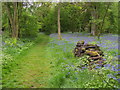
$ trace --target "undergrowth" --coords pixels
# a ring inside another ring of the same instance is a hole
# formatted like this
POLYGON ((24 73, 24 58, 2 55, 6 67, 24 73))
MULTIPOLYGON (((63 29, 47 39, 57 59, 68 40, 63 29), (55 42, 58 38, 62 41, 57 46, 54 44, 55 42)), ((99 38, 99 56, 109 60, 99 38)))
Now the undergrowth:
POLYGON ((75 45, 74 43, 68 42, 64 40, 60 41, 55 39, 51 39, 51 41, 48 45, 48 49, 47 50, 48 54, 51 59, 52 68, 55 70, 51 72, 53 76, 49 80, 50 87, 55 88, 120 88, 119 83, 120 77, 120 73, 117 72, 120 70, 118 62, 118 57, 114 57, 118 55, 117 50, 115 50, 107 51, 106 48, 101 48, 103 51, 105 55, 104 58, 106 65, 105 63, 104 67, 99 67, 96 65, 94 69, 90 70, 89 70, 87 66, 85 67, 79 68, 79 67, 81 63, 85 63, 86 59, 86 56, 84 56, 80 58, 75 58, 73 54, 73 50, 75 45))
POLYGON ((4 77, 5 79, 7 74, 8 76, 10 72, 11 73, 14 69, 19 68, 19 65, 21 61, 20 60, 21 57, 25 55, 28 51, 28 50, 34 46, 35 46, 36 43, 41 42, 42 42, 44 37, 46 36, 42 34, 39 34, 38 37, 29 39, 27 37, 26 39, 24 38, 18 39, 16 44, 13 43, 13 39, 12 38, 4 37, 3 36, 2 45, 2 82, 4 85, 4 77))
MULTIPOLYGON (((104 67, 99 67, 96 65, 94 66, 95 68, 91 70, 88 69, 88 66, 87 66, 80 68, 79 66, 82 64, 86 64, 86 57, 88 56, 84 56, 80 58, 75 58, 73 54, 73 50, 76 44, 69 41, 61 40, 51 39, 48 44, 45 50, 46 52, 46 56, 50 61, 52 71, 51 73, 52 77, 48 79, 49 83, 47 87, 54 88, 120 88, 119 84, 120 78, 120 70, 118 61, 118 57, 115 57, 119 55, 119 54, 117 49, 109 50, 107 50, 106 46, 105 48, 101 48, 104 53, 104 58, 106 65, 105 63, 104 67)), ((3 74, 2 72, 3 80, 3 85, 4 83, 4 77, 5 79, 7 74, 8 76, 10 72, 15 68, 19 68, 20 58, 27 53, 28 48, 29 49, 37 43, 45 41, 44 40, 45 36, 42 34, 40 34, 39 37, 38 37, 34 39, 19 39, 17 43, 15 44, 12 43, 12 39, 3 39, 3 57, 2 61, 3 65, 2 64, 3 74)), ((90 43, 96 44, 96 42, 92 42, 90 43)))

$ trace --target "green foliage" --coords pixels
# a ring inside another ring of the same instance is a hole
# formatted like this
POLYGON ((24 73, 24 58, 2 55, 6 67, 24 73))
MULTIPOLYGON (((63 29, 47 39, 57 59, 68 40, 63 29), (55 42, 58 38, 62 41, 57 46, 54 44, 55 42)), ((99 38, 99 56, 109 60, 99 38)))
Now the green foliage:
POLYGON ((30 42, 23 43, 25 42, 18 40, 20 41, 16 43, 18 44, 13 44, 12 41, 12 39, 8 39, 10 40, 6 40, 4 44, 5 44, 3 47, 3 52, 4 50, 3 55, 2 62, 4 71, 3 74, 3 75, 10 71, 11 70, 13 70, 11 69, 17 66, 15 58, 17 58, 19 54, 20 55, 22 53, 24 53, 22 52, 26 50, 33 44, 30 42))
POLYGON ((21 37, 33 37, 37 36, 38 30, 38 24, 37 20, 34 16, 29 14, 25 12, 24 11, 20 20, 20 33, 21 37))
POLYGON ((2 27, 4 27, 4 29, 8 29, 9 27, 8 18, 7 17, 7 13, 5 12, 3 13, 2 14, 2 27))
MULTIPOLYGON (((51 39, 51 43, 48 44, 48 48, 47 50, 49 57, 50 59, 51 57, 51 68, 55 69, 51 72, 52 74, 52 78, 49 79, 49 83, 50 87, 55 88, 119 88, 118 81, 111 77, 111 78, 108 77, 110 73, 111 74, 116 78, 118 78, 118 76, 114 76, 115 72, 115 71, 112 70, 113 66, 117 65, 117 58, 115 58, 112 56, 114 51, 115 53, 116 51, 117 50, 111 51, 107 51, 103 50, 105 55, 104 58, 106 59, 105 63, 113 65, 108 68, 105 67, 91 70, 88 69, 87 66, 82 68, 81 70, 80 65, 84 65, 89 63, 87 61, 86 63, 87 56, 86 56, 79 58, 75 58, 72 53, 73 45, 73 43, 71 43, 64 41, 58 41, 53 39, 52 41, 51 39), (113 60, 114 59, 116 60, 113 60)), ((93 42, 91 43, 95 43, 97 42, 93 42)), ((95 67, 97 66, 92 66, 95 67)), ((117 74, 117 71, 116 72, 117 74)))
POLYGON ((113 33, 118 33, 118 3, 112 3, 111 7, 109 11, 109 15, 110 13, 109 18, 110 22, 110 26, 109 29, 110 27, 110 32, 113 33))
MULTIPOLYGON (((33 67, 30 64, 29 66, 30 62, 29 64, 29 59, 24 57, 26 54, 30 52, 30 54, 33 50, 33 55, 34 54, 39 52, 35 52, 39 50, 38 49, 39 47, 42 51, 43 50, 45 49, 43 48, 41 49, 41 48, 39 44, 40 44, 42 43, 42 44, 48 41, 45 40, 48 40, 48 36, 46 36, 43 34, 39 34, 37 38, 33 39, 35 40, 33 41, 29 39, 22 39, 17 41, 16 45, 12 44, 8 43, 10 42, 12 43, 12 39, 7 40, 8 39, 4 38, 3 45, 2 67, 2 87, 5 88, 29 88, 33 86, 35 84, 31 83, 29 85, 25 85, 24 82, 26 82, 26 78, 24 79, 20 76, 27 75, 24 73, 29 73, 28 70, 29 69, 32 67, 33 71, 35 70, 33 69, 37 69, 38 71, 38 66, 34 67, 35 63, 38 63, 38 65, 42 65, 43 63, 42 64, 37 62, 35 62, 34 57, 31 63, 32 65, 33 63, 33 67), (24 68, 25 65, 28 69, 27 69, 23 68, 23 70, 20 69, 22 69, 22 64, 24 68), (32 50, 28 50, 28 49, 32 49, 32 50), (40 43, 38 44, 38 41, 40 43), (38 45, 35 45, 37 43, 38 45), (36 51, 34 51, 35 48, 36 51), (10 52, 9 50, 10 48, 10 52), (6 41, 6 44, 5 42, 6 41), (21 78, 23 79, 20 79, 21 78)), ((40 82, 39 78, 41 77, 35 77, 33 82, 40 83, 44 83, 42 82, 44 81, 40 82)), ((41 51, 38 55, 37 60, 39 57, 40 59, 39 54, 41 54, 41 51)), ((37 71, 38 75, 40 72, 37 71)), ((44 45, 40 45, 43 46, 44 47, 44 45)), ((29 55, 32 56, 32 54, 29 55)), ((48 64, 48 62, 45 63, 48 64)), ((46 75, 46 74, 47 73, 43 74, 46 75)), ((43 66, 44 68, 44 65, 43 66)))
MULTIPOLYGON (((47 87, 56 88, 119 88, 119 85, 117 80, 115 80, 119 78, 119 75, 114 69, 118 63, 117 61, 118 61, 116 57, 112 57, 117 55, 115 53, 119 51, 115 50, 108 51, 104 48, 102 48, 102 52, 103 50, 105 55, 104 58, 105 59, 106 59, 105 63, 109 65, 110 64, 111 66, 106 68, 106 67, 90 70, 86 67, 80 68, 81 64, 86 64, 89 62, 86 62, 87 56, 84 56, 80 58, 75 58, 72 51, 74 47, 74 43, 68 42, 64 40, 60 41, 55 39, 51 39, 47 46, 44 50, 45 50, 46 53, 42 56, 42 58, 47 57, 47 58, 49 62, 44 62, 49 64, 50 62, 51 67, 50 67, 52 71, 50 72, 51 74, 51 78, 48 79, 49 83, 47 87), (110 76, 112 77, 107 77, 110 76)), ((19 80, 20 75, 16 76, 13 76, 14 69, 12 68, 18 68, 15 70, 17 70, 21 68, 20 63, 23 62, 23 61, 18 58, 21 58, 26 52, 28 48, 36 43, 41 42, 49 42, 47 41, 46 41, 48 37, 43 34, 39 34, 39 36, 33 41, 28 39, 24 39, 18 40, 19 41, 15 44, 12 44, 12 39, 8 39, 4 38, 4 40, 3 45, 4 43, 3 52, 3 74, 2 72, 3 78, 3 82, 4 86, 2 87, 32 87, 30 86, 34 84, 31 84, 27 86, 20 84, 24 82, 24 80, 19 80), (16 78, 11 78, 11 77, 15 77, 16 78), (10 74, 10 78, 9 76, 10 74), (8 81, 9 79, 9 83, 8 81)), ((35 77, 35 82, 39 83, 39 77, 35 77)), ((95 44, 97 42, 93 41, 95 42, 90 42, 95 44)), ((105 41, 109 44, 111 42, 107 41, 105 41)), ((18 71, 14 72, 16 73, 18 71)), ((94 66, 95 67, 98 65, 94 66)))
POLYGON ((57 14, 54 9, 54 7, 52 8, 51 9, 49 13, 44 19, 42 27, 42 30, 47 34, 55 33, 57 30, 57 15, 55 14, 57 14))
POLYGON ((3 41, 2 42, 3 44, 2 49, 3 47, 2 57, 3 55, 2 60, 2 66, 3 72, 2 73, 3 77, 10 72, 12 72, 10 71, 14 69, 13 68, 17 67, 19 62, 17 59, 21 56, 25 54, 26 52, 24 51, 26 51, 37 42, 37 39, 34 40, 36 41, 32 41, 32 38, 31 40, 29 39, 21 39, 17 40, 17 42, 15 45, 14 42, 13 38, 7 38, 3 37, 3 41))
MULTIPOLYGON (((60 18, 61 28, 61 32, 89 32, 93 31, 91 30, 92 24, 90 23, 94 23, 97 26, 95 30, 96 34, 99 33, 117 33, 118 31, 118 3, 112 2, 111 3, 105 2, 90 2, 82 3, 84 2, 78 3, 72 3, 67 2, 63 3, 60 3, 60 18), (91 13, 93 9, 95 9, 96 17, 96 18, 91 15, 91 13), (109 6, 108 10, 107 11, 108 4, 109 6), (103 28, 102 26, 103 23, 103 28)), ((33 37, 37 35, 39 29, 40 32, 44 32, 47 34, 56 33, 57 31, 58 26, 57 25, 57 16, 58 8, 57 10, 58 5, 57 3, 43 2, 39 2, 31 4, 30 3, 28 7, 28 3, 18 3, 18 10, 19 18, 18 22, 19 32, 18 30, 19 37, 33 37)), ((3 6, 2 20, 3 28, 10 33, 11 36, 12 31, 6 8, 6 6, 3 2, 2 8, 3 6)), ((11 16, 13 13, 13 7, 12 3, 9 3, 11 12, 10 10, 11 16)))
MULTIPOLYGON (((19 35, 18 42, 16 39, 10 38, 12 34, 12 30, 8 16, 8 15, 5 4, 3 4, 2 18, 2 22, 4 31, 3 36, 3 57, 2 61, 3 65, 3 79, 7 75, 11 72, 13 67, 17 68, 19 61, 16 60, 19 56, 24 54, 30 47, 36 43, 40 42, 44 42, 45 38, 43 34, 39 34, 39 30, 40 32, 44 32, 47 34, 56 33, 58 28, 57 23, 57 16, 58 8, 57 10, 58 5, 57 3, 45 2, 38 2, 38 5, 36 2, 31 4, 29 2, 23 3, 21 3, 21 7, 18 8, 19 15, 18 26, 19 29, 18 34, 19 35), (33 37, 37 37, 38 38, 33 38, 33 37), (39 37, 36 36, 39 35, 39 37)), ((81 58, 75 58, 72 53, 72 48, 73 50, 74 43, 64 41, 51 40, 46 50, 47 52, 46 54, 51 61, 51 69, 53 66, 55 70, 50 73, 54 76, 49 80, 50 84, 50 87, 54 88, 119 88, 118 83, 114 78, 108 78, 107 75, 110 74, 114 75, 115 71, 111 71, 112 67, 108 69, 104 68, 101 69, 89 70, 85 67, 87 69, 82 69, 82 70, 79 68, 80 64, 87 64, 86 60, 86 56, 81 58)), ((104 18, 106 11, 108 4, 109 3, 99 2, 93 2, 75 3, 71 3, 67 2, 69 3, 60 3, 60 11, 61 9, 60 15, 61 31, 64 32, 91 32, 91 23, 93 23, 97 26, 96 31, 96 33, 117 33, 118 31, 118 3, 111 2, 106 15, 105 20, 104 18), (91 4, 93 8, 94 6, 97 16, 97 18, 92 17, 91 14, 91 9, 92 11, 91 4), (103 24, 103 28, 101 29, 102 22, 103 24), (103 23, 103 19, 104 19, 104 23, 103 23)), ((116 59, 111 55, 116 55, 117 50, 115 49, 110 51, 106 51, 106 47, 101 49, 106 52, 105 53, 105 59, 107 59, 106 65, 107 64, 117 65, 116 59)), ((10 13, 13 17, 13 4, 9 2, 10 13)), ((6 86, 11 86, 15 87, 16 86, 11 83, 16 82, 15 78, 14 80, 9 81, 6 86)), ((109 41, 104 41, 109 44, 113 44, 109 41)), ((116 74, 115 79, 117 76, 117 80, 120 77, 116 74)), ((96 44, 96 42, 91 42, 92 44, 96 44)))

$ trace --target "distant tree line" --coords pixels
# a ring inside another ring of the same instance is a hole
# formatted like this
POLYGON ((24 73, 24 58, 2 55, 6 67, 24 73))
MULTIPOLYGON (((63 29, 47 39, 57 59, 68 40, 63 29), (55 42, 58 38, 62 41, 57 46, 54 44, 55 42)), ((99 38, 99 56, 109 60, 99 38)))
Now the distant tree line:
POLYGON ((58 31, 59 38, 60 40, 60 33, 63 32, 84 32, 91 33, 91 35, 99 35, 103 33, 117 33, 118 31, 118 3, 116 2, 72 2, 68 2, 60 3, 62 2, 57 3, 49 2, 6 2, 2 3, 2 30, 8 32, 10 36, 11 37, 17 39, 17 38, 26 37, 32 37, 37 35, 37 33, 41 32, 45 32, 46 34, 57 33, 58 31))

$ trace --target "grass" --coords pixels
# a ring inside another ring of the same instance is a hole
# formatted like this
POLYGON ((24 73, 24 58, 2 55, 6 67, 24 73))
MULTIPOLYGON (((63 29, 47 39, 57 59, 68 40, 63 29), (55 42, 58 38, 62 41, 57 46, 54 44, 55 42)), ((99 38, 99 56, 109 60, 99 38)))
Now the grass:
MULTIPOLYGON (((47 36, 42 35, 42 38, 38 38, 37 40, 37 44, 32 47, 28 50, 24 52, 20 56, 16 58, 16 62, 15 66, 12 62, 11 67, 14 67, 11 71, 6 73, 5 75, 4 73, 3 79, 3 88, 36 88, 47 87, 47 80, 50 76, 50 61, 46 55, 46 47, 48 40, 49 42, 49 37, 47 36)), ((7 69, 3 69, 3 74, 5 71, 7 69)))
MULTIPOLYGON (((22 52, 16 59, 17 60, 13 60, 9 66, 9 64, 6 66, 10 67, 14 67, 15 68, 10 68, 10 70, 7 69, 9 68, 3 69, 3 87, 10 88, 58 88, 119 88, 119 83, 117 80, 119 79, 119 75, 115 68, 118 63, 118 61, 116 57, 114 57, 118 51, 117 49, 107 51, 106 48, 101 48, 103 51, 105 55, 104 57, 106 60, 106 65, 108 65, 109 66, 101 68, 90 70, 86 67, 82 68, 79 68, 80 64, 85 63, 84 61, 86 61, 86 56, 79 58, 75 58, 73 54, 73 50, 75 45, 74 43, 63 40, 50 39, 49 37, 42 34, 36 40, 34 45, 28 50, 22 52), (14 61, 15 63, 14 65, 13 63, 14 61), (111 74, 111 77, 107 77, 110 76, 111 74)), ((92 42, 90 43, 96 44, 96 42, 92 42)), ((110 43, 109 41, 108 44, 110 43)))
MULTIPOLYGON (((107 67, 107 70, 105 67, 98 69, 89 70, 88 68, 82 69, 79 68, 79 65, 86 62, 83 61, 86 61, 86 57, 79 58, 75 58, 72 51, 74 47, 74 43, 68 42, 63 40, 61 41, 54 39, 50 41, 52 42, 48 44, 48 51, 50 51, 49 53, 53 61, 52 65, 54 69, 54 71, 52 71, 53 75, 51 79, 49 81, 50 87, 55 88, 119 88, 118 82, 119 81, 115 80, 119 78, 119 74, 118 76, 113 76, 115 77, 114 79, 112 75, 112 77, 110 78, 107 77, 108 74, 112 74, 113 75, 119 71, 112 71, 112 65, 115 66, 118 64, 117 58, 116 57, 115 59, 113 54, 117 55, 116 54, 117 50, 106 51, 106 49, 104 48, 101 49, 103 50, 105 55, 104 58, 107 59, 106 62, 106 64, 111 64, 111 67, 107 67)), ((91 43, 95 43, 97 42, 93 42, 91 43)))

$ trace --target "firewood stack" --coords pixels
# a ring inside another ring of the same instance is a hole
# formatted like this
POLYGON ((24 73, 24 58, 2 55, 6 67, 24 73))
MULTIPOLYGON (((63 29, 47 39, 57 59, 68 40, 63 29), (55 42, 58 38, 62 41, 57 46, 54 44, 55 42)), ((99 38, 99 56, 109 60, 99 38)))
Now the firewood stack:
POLYGON ((80 57, 86 55, 90 56, 86 59, 89 61, 89 65, 98 64, 102 66, 103 66, 104 62, 103 58, 104 54, 103 53, 100 49, 98 45, 97 47, 96 43, 95 45, 93 44, 85 44, 84 41, 78 41, 78 42, 73 52, 74 52, 74 56, 76 57, 80 57))

